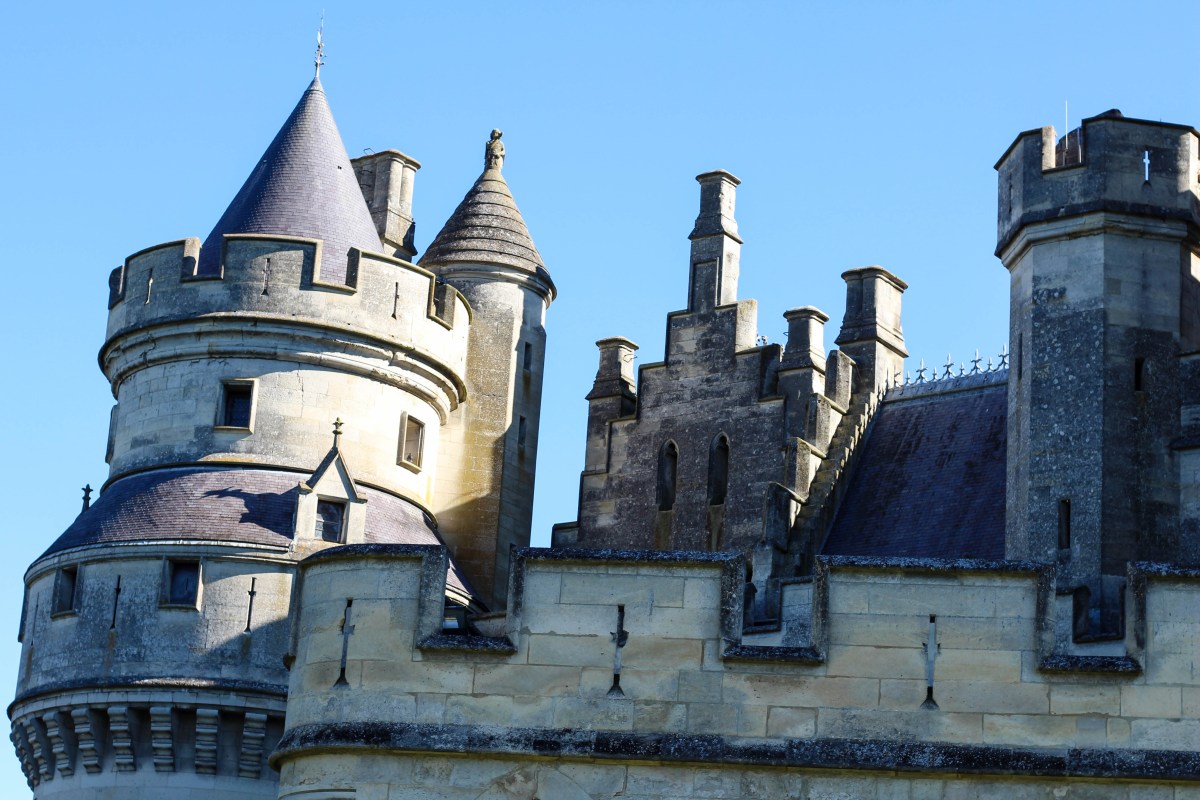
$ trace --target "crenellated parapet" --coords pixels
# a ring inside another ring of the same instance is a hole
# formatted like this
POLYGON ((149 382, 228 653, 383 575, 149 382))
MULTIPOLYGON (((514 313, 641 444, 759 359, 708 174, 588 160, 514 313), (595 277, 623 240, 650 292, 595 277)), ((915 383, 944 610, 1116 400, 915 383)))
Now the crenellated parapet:
POLYGON ((227 234, 220 275, 196 276, 197 239, 169 243, 131 256, 114 274, 108 337, 99 358, 118 401, 111 433, 109 462, 113 476, 148 467, 199 461, 250 463, 310 470, 332 419, 343 417, 348 424, 348 444, 365 479, 428 503, 432 494, 439 428, 467 397, 466 372, 471 309, 461 293, 426 270, 400 259, 353 250, 347 284, 322 281, 322 241, 289 237, 227 234), (225 419, 229 386, 244 386, 251 406, 244 420, 225 419), (406 418, 421 424, 424 454, 402 453, 406 418))
POLYGON ((1200 226, 1200 207, 1194 199, 1200 177, 1200 134, 1190 126, 1127 118, 1115 109, 1084 120, 1062 147, 1055 127, 1049 126, 1022 132, 995 165, 999 175, 997 253, 1007 263, 1017 255, 1010 251, 1019 232, 1026 227, 1102 212, 1110 215, 1152 217, 1168 228, 1173 225, 1200 226))
MULTIPOLYGON (((271 761, 281 772, 280 797, 334 787, 346 756, 393 791, 415 789, 409 760, 461 755, 496 763, 489 775, 506 775, 546 756, 586 759, 597 770, 703 763, 708 773, 735 781, 749 767, 833 770, 866 782, 919 777, 928 786, 961 778, 964 769, 980 778, 1010 776, 1014 759, 1042 764, 1036 773, 1051 782, 1083 777, 1114 779, 1184 785, 1195 780, 1200 727, 1191 717, 1200 688, 1189 669, 1198 624, 1181 621, 1196 601, 1200 571, 1150 564, 1129 566, 1130 626, 1126 638, 1108 656, 1086 657, 1061 651, 1055 635, 1055 569, 1024 561, 819 558, 812 579, 783 583, 785 626, 775 634, 742 634, 746 596, 742 555, 689 552, 522 550, 513 562, 507 618, 483 636, 435 636, 440 554, 437 548, 342 548, 324 552, 303 563, 287 729, 271 761), (872 778, 859 772, 876 764, 889 775, 872 778)), ((491 777, 447 792, 451 798, 485 796, 491 777)))

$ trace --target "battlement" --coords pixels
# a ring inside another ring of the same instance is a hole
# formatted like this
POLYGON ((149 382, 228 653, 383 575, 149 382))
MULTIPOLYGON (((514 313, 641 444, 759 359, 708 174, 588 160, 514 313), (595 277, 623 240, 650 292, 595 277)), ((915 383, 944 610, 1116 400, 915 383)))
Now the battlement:
POLYGON ((1003 257, 1021 227, 1079 216, 1095 212, 1150 217, 1200 226, 1200 203, 1197 198, 1200 165, 1200 135, 1192 127, 1123 117, 1117 110, 1084 120, 1079 128, 1065 136, 1066 146, 1060 148, 1058 135, 1052 126, 1022 132, 995 165, 999 175, 997 254, 1003 257))
POLYGON ((446 373, 452 387, 448 404, 451 408, 461 401, 471 310, 463 295, 430 272, 407 261, 375 253, 352 250, 345 284, 322 281, 322 241, 274 235, 226 235, 220 273, 214 276, 196 275, 200 244, 195 238, 170 242, 135 253, 110 275, 108 339, 100 357, 104 365, 116 340, 138 331, 171 323, 233 316, 252 317, 262 322, 282 322, 299 327, 319 327, 339 331, 342 336, 371 340, 381 346, 401 351, 446 373))
POLYGON ((956 754, 977 773, 1008 774, 1013 756, 1051 758, 1057 753, 1110 749, 1126 756, 1108 777, 1172 777, 1172 763, 1200 745, 1200 683, 1191 670, 1193 644, 1200 630, 1194 614, 1200 571, 1132 563, 1129 570, 1131 620, 1121 652, 1100 657, 1060 651, 1055 634, 1054 569, 1033 562, 818 558, 814 578, 784 585, 783 609, 796 624, 777 633, 744 634, 744 559, 729 553, 524 549, 514 555, 507 617, 491 635, 449 636, 440 627, 445 555, 439 547, 353 546, 325 550, 302 563, 289 694, 288 729, 272 761, 277 768, 311 749, 355 751, 420 727, 437 749, 479 752, 483 730, 491 743, 504 742, 506 757, 535 754, 532 743, 547 737, 578 743, 580 758, 646 758, 642 750, 604 749, 596 734, 676 748, 651 757, 718 766, 737 763, 734 754, 751 743, 781 755, 774 765, 814 766, 799 754, 815 747, 843 755, 820 766, 857 768, 853 753, 905 744, 956 754))

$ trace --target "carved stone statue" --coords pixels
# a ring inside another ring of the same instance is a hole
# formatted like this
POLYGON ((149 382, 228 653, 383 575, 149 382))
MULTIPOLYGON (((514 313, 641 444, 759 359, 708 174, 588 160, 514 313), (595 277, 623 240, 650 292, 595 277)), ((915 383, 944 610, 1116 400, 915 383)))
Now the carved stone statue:
POLYGON ((499 171, 502 169, 505 153, 505 146, 500 140, 503 134, 499 129, 494 129, 491 133, 489 142, 486 144, 485 159, 485 170, 494 170, 499 171))

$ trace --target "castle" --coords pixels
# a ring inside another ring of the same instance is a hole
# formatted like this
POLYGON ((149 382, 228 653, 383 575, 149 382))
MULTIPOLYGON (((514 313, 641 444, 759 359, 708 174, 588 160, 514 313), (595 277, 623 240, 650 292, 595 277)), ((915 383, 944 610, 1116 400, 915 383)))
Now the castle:
POLYGON ((578 519, 554 526, 552 548, 528 548, 546 336, 544 320, 556 290, 502 174, 506 148, 499 130, 485 143, 483 172, 418 261, 414 238, 414 159, 393 149, 349 160, 319 80, 314 80, 205 241, 184 238, 132 254, 109 276, 109 323, 99 362, 114 391, 105 487, 27 571, 11 741, 36 798, 285 798, 289 800, 576 800, 708 798, 1198 798, 1200 785, 1200 411, 1200 133, 1189 127, 1100 114, 1060 138, 1051 127, 1021 133, 999 160, 998 256, 1011 275, 1010 348, 997 362, 906 377, 901 302, 906 283, 879 266, 847 270, 845 314, 827 351, 824 312, 804 305, 788 312, 786 345, 760 342, 754 301, 738 299, 737 178, 723 170, 701 174, 685 309, 668 313, 664 359, 633 368, 636 345, 624 338, 601 339, 589 406, 578 519))

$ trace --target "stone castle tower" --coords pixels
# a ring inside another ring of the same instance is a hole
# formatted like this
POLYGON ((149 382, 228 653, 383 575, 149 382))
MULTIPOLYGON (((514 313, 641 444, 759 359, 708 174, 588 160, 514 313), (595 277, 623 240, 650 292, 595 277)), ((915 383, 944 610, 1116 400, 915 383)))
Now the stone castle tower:
POLYGON ((100 495, 28 570, 13 740, 38 797, 161 797, 168 787, 203 788, 214 796, 274 798, 276 777, 264 761, 282 734, 288 683, 291 597, 302 558, 338 544, 447 544, 453 553, 443 602, 449 624, 504 602, 509 548, 528 545, 545 336, 542 319, 555 291, 502 175, 503 145, 494 131, 482 175, 421 262, 412 264, 412 192, 417 162, 393 150, 349 161, 319 80, 314 80, 207 238, 174 241, 136 253, 110 275, 108 332, 99 360, 115 396, 108 446, 109 479, 100 495))
POLYGON ((602 338, 590 393, 578 519, 555 526, 552 548, 528 548, 548 307, 556 291, 501 173, 506 151, 498 130, 485 145, 484 171, 416 264, 412 191, 418 162, 393 149, 349 161, 318 81, 314 80, 206 241, 182 239, 133 254, 110 276, 110 322, 100 361, 115 395, 104 490, 27 571, 12 741, 37 798, 215 797, 332 800, 437 797, 449 800, 780 798, 1190 797, 1200 791, 1200 619, 1196 403, 1200 386, 1200 136, 1193 128, 1101 114, 1059 139, 1052 128, 1022 133, 1000 160, 998 255, 1012 277, 1010 347, 998 361, 908 373, 900 308, 906 282, 878 265, 846 270, 846 305, 832 350, 825 350, 827 313, 803 304, 788 311, 785 345, 759 339, 755 303, 736 295, 741 262, 733 174, 701 173, 699 212, 690 234, 686 308, 668 314, 664 359, 634 368, 635 343, 602 338))

